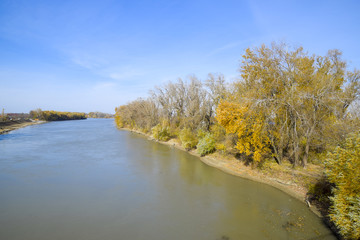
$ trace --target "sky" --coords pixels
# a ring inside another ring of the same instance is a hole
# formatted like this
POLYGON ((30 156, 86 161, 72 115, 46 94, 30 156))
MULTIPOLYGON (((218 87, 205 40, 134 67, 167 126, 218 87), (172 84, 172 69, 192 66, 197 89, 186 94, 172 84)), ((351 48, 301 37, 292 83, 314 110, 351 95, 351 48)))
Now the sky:
POLYGON ((0 0, 0 108, 4 108, 6 112, 28 112, 33 109, 83 112, 98 111, 112 113, 116 107, 127 103, 140 97, 147 98, 149 90, 180 78, 185 80, 192 74, 205 81, 208 73, 222 73, 230 83, 240 76, 238 70, 245 48, 253 48, 276 41, 282 41, 294 46, 303 46, 310 54, 325 55, 329 49, 340 49, 351 71, 354 67, 360 70, 360 1, 339 0, 285 1, 199 0, 161 1, 113 0, 85 1, 67 0, 0 0))

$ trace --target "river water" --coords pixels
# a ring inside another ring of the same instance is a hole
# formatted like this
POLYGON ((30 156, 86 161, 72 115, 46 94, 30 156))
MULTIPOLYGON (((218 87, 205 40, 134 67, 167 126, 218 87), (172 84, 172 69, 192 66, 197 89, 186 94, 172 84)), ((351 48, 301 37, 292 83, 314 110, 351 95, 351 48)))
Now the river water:
POLYGON ((9 240, 17 239, 26 240, 58 239, 67 240, 223 240, 253 239, 335 239, 330 230, 301 202, 272 187, 230 175, 202 163, 198 158, 177 149, 148 140, 146 138, 133 133, 116 129, 112 119, 89 119, 74 121, 54 122, 31 126, 13 131, 5 135, 0 135, 0 239, 9 240))

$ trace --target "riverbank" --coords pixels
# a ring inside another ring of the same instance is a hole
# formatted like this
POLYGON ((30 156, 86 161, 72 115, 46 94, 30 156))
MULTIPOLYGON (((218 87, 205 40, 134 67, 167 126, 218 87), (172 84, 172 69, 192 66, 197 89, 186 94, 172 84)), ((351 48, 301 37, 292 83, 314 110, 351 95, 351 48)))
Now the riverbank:
POLYGON ((254 168, 245 165, 245 163, 234 156, 229 154, 223 154, 216 152, 202 157, 197 153, 195 149, 189 151, 185 149, 177 139, 171 139, 167 142, 159 141, 149 135, 142 132, 127 128, 121 128, 120 130, 128 131, 142 135, 148 138, 149 140, 158 142, 187 152, 195 156, 199 157, 200 160, 206 164, 233 175, 272 186, 299 200, 308 206, 317 216, 322 217, 321 213, 315 206, 311 205, 307 199, 307 196, 309 184, 313 184, 321 178, 323 169, 319 165, 308 164, 306 171, 302 168, 294 168, 289 164, 284 163, 281 166, 276 163, 269 163, 261 169, 254 168))
POLYGON ((0 122, 0 134, 5 134, 9 132, 14 130, 32 125, 40 124, 46 122, 44 121, 24 120, 11 120, 13 121, 0 122))

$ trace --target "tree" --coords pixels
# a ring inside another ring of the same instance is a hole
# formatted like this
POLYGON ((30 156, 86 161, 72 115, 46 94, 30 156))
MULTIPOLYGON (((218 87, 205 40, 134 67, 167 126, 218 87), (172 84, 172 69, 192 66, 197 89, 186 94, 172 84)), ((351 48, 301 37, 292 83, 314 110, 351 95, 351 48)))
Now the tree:
POLYGON ((346 143, 342 146, 338 146, 333 153, 329 153, 326 162, 326 174, 329 180, 337 186, 334 190, 334 195, 331 199, 333 203, 331 210, 330 217, 340 230, 341 234, 350 239, 360 239, 360 132, 352 135, 346 139, 346 143))
POLYGON ((7 117, 4 111, 4 109, 3 107, 1 117, 1 121, 6 121, 7 119, 7 117))
POLYGON ((30 117, 33 119, 41 119, 43 118, 43 114, 41 109, 40 108, 36 108, 38 109, 32 110, 30 112, 30 117))
POLYGON ((217 115, 216 119, 221 125, 225 127, 227 133, 233 133, 237 134, 238 138, 236 147, 240 152, 252 157, 255 162, 259 162, 270 152, 269 143, 269 139, 265 131, 264 124, 264 117, 261 112, 255 112, 251 110, 246 102, 238 103, 233 103, 225 101, 222 101, 219 105, 217 109, 217 115))
POLYGON ((208 78, 205 82, 206 90, 205 88, 206 94, 203 106, 204 110, 204 114, 205 128, 208 131, 210 131, 210 127, 214 124, 215 121, 214 116, 216 112, 216 108, 219 104, 221 100, 225 99, 227 92, 224 75, 220 74, 210 74, 212 73, 208 74, 208 78))
MULTIPOLYGON (((285 44, 273 44, 269 47, 264 45, 258 48, 246 50, 240 67, 241 79, 234 83, 233 90, 225 100, 229 103, 233 103, 240 108, 241 115, 232 120, 232 124, 238 123, 236 131, 239 137, 237 148, 244 153, 257 155, 256 162, 260 159, 259 154, 268 154, 270 149, 277 162, 282 163, 285 154, 295 166, 299 165, 306 166, 311 149, 324 151, 327 142, 330 135, 331 127, 345 119, 347 114, 347 108, 359 96, 359 83, 360 75, 357 71, 351 72, 346 70, 346 63, 341 60, 341 52, 337 50, 329 51, 328 55, 322 56, 309 55, 300 47, 292 49, 285 44)), ((223 117, 231 119, 235 117, 228 111, 220 108, 219 113, 230 113, 223 117)), ((218 122, 229 123, 218 115, 218 122)), ((226 104, 220 105, 221 108, 226 108, 226 104)))

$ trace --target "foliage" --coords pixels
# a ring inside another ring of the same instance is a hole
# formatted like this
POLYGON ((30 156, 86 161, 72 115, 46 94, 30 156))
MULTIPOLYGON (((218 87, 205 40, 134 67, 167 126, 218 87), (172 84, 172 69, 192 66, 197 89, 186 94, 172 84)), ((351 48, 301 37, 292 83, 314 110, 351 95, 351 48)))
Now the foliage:
POLYGON ((204 137, 200 139, 197 145, 197 149, 198 153, 202 156, 209 154, 215 151, 216 149, 215 147, 216 143, 214 137, 209 133, 207 133, 204 137))
POLYGON ((360 131, 356 134, 352 134, 346 141, 343 147, 337 147, 333 153, 329 153, 326 162, 326 173, 330 181, 337 185, 334 191, 334 195, 331 199, 333 203, 331 210, 330 217, 340 230, 342 234, 350 239, 360 239, 360 157, 360 131))
POLYGON ((116 114, 115 117, 115 123, 118 128, 124 128, 125 126, 125 125, 124 121, 123 121, 121 116, 118 114, 116 114))
POLYGON ((314 155, 317 159, 316 163, 321 163, 326 152, 335 148, 347 135, 360 127, 359 106, 355 105, 359 98, 360 90, 360 70, 349 71, 340 51, 331 49, 326 56, 310 55, 301 47, 294 47, 281 43, 275 43, 268 46, 264 45, 247 49, 242 57, 239 71, 241 76, 229 86, 225 82, 224 76, 220 74, 209 74, 206 80, 202 81, 192 74, 187 80, 180 79, 154 88, 147 99, 141 98, 116 108, 115 121, 118 127, 136 129, 147 133, 156 126, 166 119, 169 135, 179 137, 188 149, 194 148, 197 143, 196 139, 202 139, 207 133, 211 133, 217 144, 223 144, 230 153, 239 154, 255 164, 271 159, 280 164, 286 159, 295 167, 301 165, 305 167, 314 155), (192 133, 185 135, 188 130, 192 133))
MULTIPOLYGON (((226 84, 223 74, 209 74, 206 80, 202 81, 193 75, 186 80, 180 79, 154 88, 147 99, 138 99, 115 109, 115 122, 118 127, 135 129, 145 132, 152 132, 156 139, 164 141, 177 136, 185 148, 189 150, 197 147, 200 154, 204 155, 216 150, 233 154, 258 167, 267 167, 268 162, 281 168, 280 164, 305 167, 309 162, 322 164, 328 151, 332 151, 339 145, 334 153, 329 155, 327 162, 327 174, 329 181, 336 185, 332 199, 334 205, 331 217, 347 237, 360 237, 354 228, 358 228, 358 212, 354 212, 358 207, 359 165, 359 156, 352 156, 357 150, 348 146, 350 139, 344 146, 345 138, 351 133, 358 130, 360 126, 359 104, 360 90, 360 71, 356 70, 350 71, 339 50, 330 50, 325 56, 311 55, 301 47, 294 47, 281 43, 275 43, 268 46, 264 45, 247 49, 242 57, 239 69, 240 77, 230 85, 226 84)), ((310 192, 319 202, 327 202, 329 194, 328 190, 329 184, 316 183, 310 187, 310 192)))
POLYGON ((183 147, 188 150, 190 150, 196 147, 197 143, 198 143, 198 139, 197 139, 195 134, 192 132, 190 128, 185 128, 180 132, 180 136, 179 136, 183 147))
POLYGON ((169 127, 165 125, 164 127, 162 124, 159 124, 152 128, 152 132, 153 136, 156 140, 163 141, 168 141, 170 138, 170 134, 169 127))
POLYGON ((334 184, 330 183, 325 177, 323 177, 314 183, 309 183, 307 196, 308 194, 309 198, 309 199, 318 201, 323 207, 327 209, 329 208, 331 204, 330 199, 331 196, 333 196, 332 191, 333 186, 334 188, 334 184))
POLYGON ((39 107, 38 109, 32 110, 31 110, 29 114, 30 114, 30 118, 35 119, 42 119, 43 117, 42 111, 39 107))
POLYGON ((197 132, 197 138, 200 139, 204 138, 207 134, 209 132, 204 131, 203 129, 199 129, 197 132))
POLYGON ((222 152, 220 153, 225 153, 226 149, 226 146, 223 144, 215 144, 215 146, 216 150, 222 152))
POLYGON ((3 107, 2 112, 0 117, 0 121, 3 121, 4 122, 8 120, 8 117, 6 113, 5 115, 4 109, 3 107))
POLYGON ((114 116, 113 114, 98 112, 90 112, 87 114, 87 118, 113 118, 114 116))
POLYGON ((221 142, 225 140, 226 136, 226 131, 224 127, 222 126, 217 122, 211 126, 210 131, 214 138, 216 142, 221 142))
POLYGON ((115 108, 115 120, 117 127, 122 128, 127 127, 125 128, 138 129, 144 129, 149 132, 153 127, 160 123, 158 114, 158 110, 155 103, 150 99, 142 99, 140 98, 134 101, 133 101, 126 105, 118 106, 120 107, 115 108))
POLYGON ((30 111, 30 114, 31 118, 47 121, 56 121, 71 120, 75 120, 86 119, 86 117, 85 113, 71 112, 48 111, 43 111, 40 109, 36 109, 38 110, 34 110, 30 111))
POLYGON ((263 116, 254 112, 251 112, 249 108, 245 104, 226 102, 228 101, 222 101, 219 105, 217 111, 217 118, 218 122, 225 128, 228 133, 235 133, 238 135, 238 139, 236 147, 240 152, 253 157, 253 160, 258 163, 270 152, 269 144, 269 140, 264 129, 263 116))
POLYGON ((334 126, 348 118, 347 109, 357 98, 359 94, 359 89, 360 72, 356 70, 352 72, 346 70, 346 64, 341 58, 341 52, 337 50, 330 50, 326 56, 309 55, 301 48, 292 48, 284 44, 273 44, 269 47, 264 45, 258 48, 247 49, 243 57, 240 67, 241 79, 234 83, 232 92, 218 105, 217 114, 217 120, 225 128, 228 133, 235 133, 239 136, 236 148, 241 152, 253 157, 254 162, 258 162, 271 154, 280 165, 284 158, 290 159, 294 166, 301 165, 306 166, 311 151, 326 150, 324 146, 331 147, 329 139, 336 133, 338 141, 344 139, 340 136, 345 136, 355 128, 343 129, 347 131, 333 131, 334 126))

